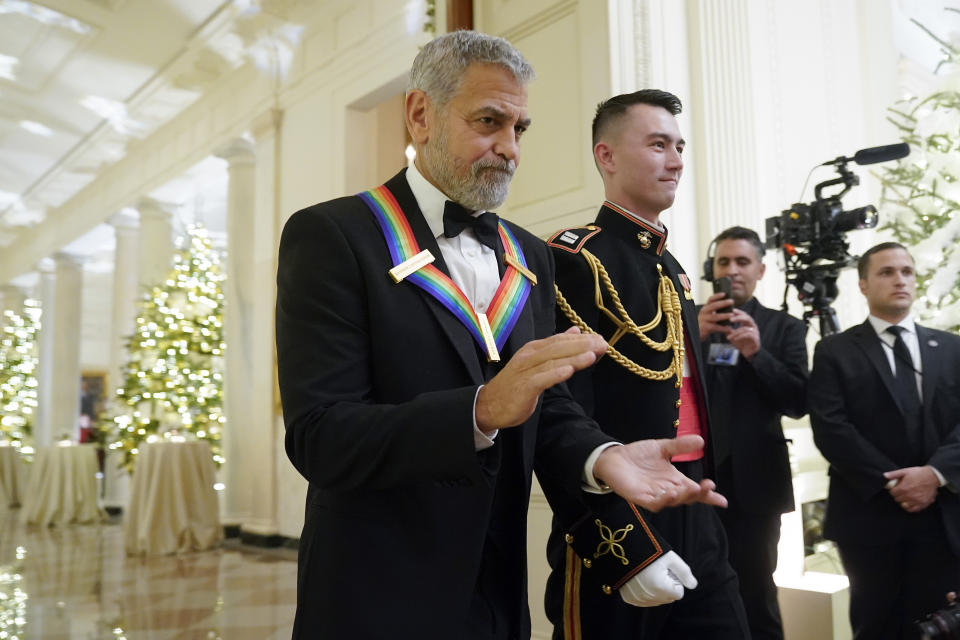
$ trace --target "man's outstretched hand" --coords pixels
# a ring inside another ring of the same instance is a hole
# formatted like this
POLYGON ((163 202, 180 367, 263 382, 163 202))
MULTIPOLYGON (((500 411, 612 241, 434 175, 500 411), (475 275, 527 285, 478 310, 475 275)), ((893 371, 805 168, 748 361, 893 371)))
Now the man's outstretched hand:
POLYGON ((704 444, 703 439, 695 435, 686 435, 671 439, 641 440, 621 446, 611 446, 601 453, 594 467, 594 476, 626 500, 651 511, 658 511, 666 507, 700 502, 719 507, 727 507, 727 500, 714 490, 716 485, 710 480, 704 479, 698 484, 681 473, 669 462, 673 456, 702 450, 704 444))

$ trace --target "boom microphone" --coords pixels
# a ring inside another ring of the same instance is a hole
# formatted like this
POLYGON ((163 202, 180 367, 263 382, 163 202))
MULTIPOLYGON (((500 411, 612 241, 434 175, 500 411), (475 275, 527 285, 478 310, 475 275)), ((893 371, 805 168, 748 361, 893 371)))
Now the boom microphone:
POLYGON ((863 149, 856 152, 853 157, 847 157, 841 156, 833 160, 823 163, 822 166, 831 165, 841 165, 851 161, 855 162, 859 165, 866 165, 884 162, 898 159, 906 157, 911 152, 908 143, 900 143, 863 149))
POLYGON ((911 152, 908 143, 899 143, 890 145, 883 146, 864 149, 856 152, 853 159, 858 165, 866 165, 894 160, 906 157, 911 152))

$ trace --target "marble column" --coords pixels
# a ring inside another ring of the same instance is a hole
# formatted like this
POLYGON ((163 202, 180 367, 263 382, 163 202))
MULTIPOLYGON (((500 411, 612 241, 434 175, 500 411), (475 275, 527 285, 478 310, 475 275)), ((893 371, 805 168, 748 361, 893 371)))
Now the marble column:
POLYGON ((274 301, 276 297, 276 261, 279 243, 280 197, 281 152, 283 112, 272 108, 255 121, 251 129, 254 137, 257 163, 255 172, 256 196, 256 215, 248 223, 248 233, 252 236, 251 256, 254 267, 250 283, 253 299, 260 302, 251 307, 253 332, 250 345, 253 377, 251 384, 257 393, 251 396, 251 415, 255 416, 255 432, 252 439, 259 454, 257 463, 265 479, 253 488, 250 515, 242 530, 262 535, 273 535, 279 532, 278 509, 278 463, 286 460, 283 446, 284 432, 282 421, 278 420, 279 398, 275 380, 274 301))
POLYGON ((164 280, 172 268, 173 243, 172 238, 172 214, 162 203, 151 198, 142 198, 137 205, 140 216, 140 226, 137 243, 138 262, 138 281, 141 287, 151 288, 164 280))
POLYGON ((696 175, 701 255, 705 255, 705 249, 711 238, 727 227, 743 223, 755 209, 758 202, 756 146, 756 126, 754 110, 754 78, 750 48, 749 3, 745 0, 702 0, 687 5, 691 68, 691 97, 689 110, 693 115, 695 144, 693 150, 697 167, 696 175))
POLYGON ((52 413, 52 378, 55 365, 54 356, 54 333, 53 318, 56 304, 55 293, 55 274, 53 260, 44 258, 37 266, 39 277, 37 293, 41 308, 40 327, 37 337, 38 343, 38 364, 36 376, 38 383, 38 405, 36 417, 33 427, 34 445, 38 447, 50 444, 53 436, 51 427, 52 413))
POLYGON ((26 296, 21 288, 12 284, 8 284, 0 287, 0 324, 3 324, 3 314, 8 310, 18 314, 22 314, 24 303, 26 296))
POLYGON ((225 521, 240 524, 242 536, 268 537, 277 534, 276 499, 276 470, 277 442, 274 412, 273 301, 275 297, 275 228, 277 153, 281 112, 272 110, 253 122, 254 143, 240 138, 232 141, 216 154, 228 161, 227 252, 224 323, 227 345, 224 395, 227 424, 223 435, 225 494, 223 513, 225 521))
POLYGON ((114 257, 113 299, 109 380, 110 387, 115 388, 122 382, 121 371, 127 360, 126 344, 135 327, 136 303, 139 291, 139 259, 141 246, 137 220, 134 216, 124 213, 119 213, 110 218, 109 222, 114 228, 116 243, 114 257))
MULTIPOLYGON (((111 216, 109 222, 114 228, 116 243, 114 255, 113 301, 111 332, 110 366, 108 376, 107 396, 108 401, 114 397, 115 389, 123 383, 122 372, 128 357, 126 344, 135 327, 136 303, 139 291, 139 228, 136 216, 123 212, 111 216)), ((119 467, 123 457, 121 453, 107 450, 104 468, 104 507, 121 509, 126 505, 129 492, 129 474, 119 467)))
POLYGON ((43 446, 65 435, 76 440, 79 408, 81 369, 80 365, 81 313, 82 285, 82 264, 80 258, 59 252, 53 258, 53 271, 41 269, 40 291, 42 308, 38 374, 38 413, 34 436, 36 446, 43 446))
POLYGON ((226 279, 224 285, 224 328, 226 341, 224 387, 224 407, 226 426, 222 434, 221 446, 225 460, 220 474, 225 486, 221 506, 222 519, 226 525, 243 525, 249 518, 251 511, 251 494, 258 481, 268 475, 257 469, 256 473, 250 472, 261 462, 250 439, 260 426, 251 411, 251 399, 256 392, 253 382, 254 368, 251 345, 255 338, 251 321, 254 303, 252 284, 255 274, 251 255, 254 239, 256 158, 252 144, 244 139, 234 139, 215 154, 228 162, 226 279))

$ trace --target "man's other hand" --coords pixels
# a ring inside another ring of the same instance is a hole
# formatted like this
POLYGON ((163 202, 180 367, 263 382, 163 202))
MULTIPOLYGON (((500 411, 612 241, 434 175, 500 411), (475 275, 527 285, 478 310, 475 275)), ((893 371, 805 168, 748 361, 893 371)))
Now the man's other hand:
POLYGON ((716 485, 710 480, 705 479, 698 483, 685 476, 669 462, 673 456, 700 451, 703 447, 703 439, 696 435, 685 435, 671 439, 641 440, 621 446, 612 446, 602 451, 594 466, 594 476, 626 500, 651 511, 658 511, 666 507, 700 502, 719 507, 727 507, 727 500, 714 490, 716 485))
POLYGON ((735 328, 728 332, 727 337, 727 341, 739 350, 742 355, 749 360, 758 352, 761 347, 761 342, 759 329, 753 318, 745 312, 739 309, 734 309, 731 315, 731 321, 735 328))
POLYGON ((684 594, 684 588, 695 589, 698 583, 689 567, 675 551, 668 551, 645 568, 619 589, 620 597, 628 604, 640 607, 649 607, 662 605, 681 599, 684 594))
POLYGON ((513 355, 501 371, 479 390, 475 407, 477 427, 484 432, 521 425, 531 416, 543 391, 570 378, 575 372, 590 366, 606 351, 607 345, 603 338, 595 334, 582 334, 578 328, 572 327, 564 333, 527 343, 513 355))
POLYGON ((907 467, 884 473, 884 477, 890 480, 896 480, 896 483, 888 483, 890 496, 907 512, 914 513, 924 510, 932 504, 936 497, 939 486, 939 480, 931 467, 927 466, 920 467, 907 467))

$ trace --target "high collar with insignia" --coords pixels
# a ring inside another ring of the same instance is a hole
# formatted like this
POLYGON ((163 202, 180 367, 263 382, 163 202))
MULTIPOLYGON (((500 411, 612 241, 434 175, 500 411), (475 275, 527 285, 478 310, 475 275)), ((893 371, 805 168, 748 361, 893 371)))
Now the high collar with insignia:
POLYGON ((605 230, 616 234, 621 237, 635 239, 635 244, 642 251, 660 256, 666 248, 667 232, 666 228, 658 228, 613 202, 605 201, 598 215, 597 224, 605 230))

